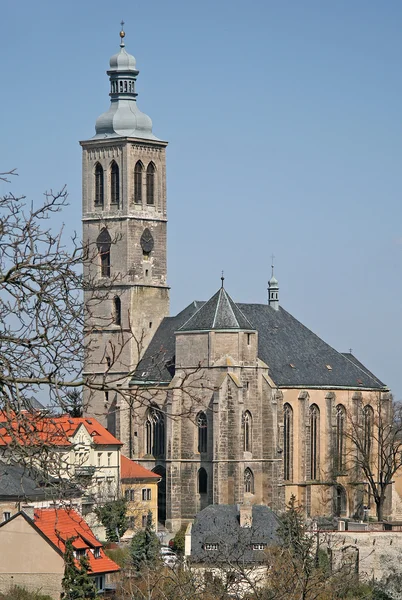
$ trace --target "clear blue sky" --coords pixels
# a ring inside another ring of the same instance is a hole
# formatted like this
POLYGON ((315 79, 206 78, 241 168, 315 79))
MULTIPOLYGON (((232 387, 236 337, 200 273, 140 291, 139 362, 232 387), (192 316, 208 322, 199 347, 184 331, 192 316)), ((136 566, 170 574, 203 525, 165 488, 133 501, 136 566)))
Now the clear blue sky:
MULTIPOLYGON (((280 302, 286 309, 341 352, 352 348, 355 355, 393 389, 397 398, 402 400, 402 321, 401 317, 402 207, 401 199, 402 1, 359 0, 252 0, 246 3, 235 0, 155 0, 148 2, 89 0, 64 2, 7 0, 2 3, 0 29, 2 68, 0 170, 17 167, 20 174, 11 189, 37 202, 44 190, 68 185, 71 205, 63 215, 67 231, 80 230, 81 202, 81 151, 77 140, 92 138, 96 117, 109 107, 107 61, 118 49, 120 19, 126 20, 126 50, 135 55, 140 73, 137 86, 139 107, 153 118, 155 135, 168 141, 169 279, 173 314, 194 299, 208 299, 219 286, 221 269, 225 271, 227 290, 237 302, 265 302, 272 252, 280 285, 280 302)), ((11 187, 0 185, 0 194, 11 187)))

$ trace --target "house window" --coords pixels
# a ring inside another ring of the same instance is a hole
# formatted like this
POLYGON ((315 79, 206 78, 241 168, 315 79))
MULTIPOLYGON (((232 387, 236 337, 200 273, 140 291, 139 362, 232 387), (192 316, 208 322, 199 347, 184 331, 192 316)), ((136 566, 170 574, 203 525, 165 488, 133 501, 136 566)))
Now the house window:
POLYGON ((292 478, 292 466, 293 462, 292 458, 293 442, 293 411, 290 405, 286 403, 284 406, 284 434, 284 480, 289 482, 292 478))
POLYGON ((165 438, 164 415, 159 409, 153 407, 148 410, 147 418, 145 423, 146 443, 146 453, 155 456, 159 456, 164 455, 165 449, 165 438))
POLYGON ((104 591, 105 583, 105 576, 103 575, 99 575, 94 577, 95 581, 95 584, 97 591, 101 592, 104 591))
POLYGON ((198 472, 198 490, 199 494, 207 494, 208 480, 206 470, 202 467, 201 467, 198 472))
POLYGON ((346 410, 343 405, 338 405, 336 409, 336 454, 335 458, 336 462, 336 469, 337 473, 342 473, 345 468, 345 432, 346 410))
POLYGON ((76 558, 80 558, 86 556, 86 549, 77 549, 76 548, 75 553, 76 558))
POLYGON ((267 544, 265 543, 255 543, 257 544, 253 544, 252 547, 253 550, 264 550, 266 548, 267 544))
POLYGON ((107 455, 107 466, 109 467, 111 466, 111 462, 112 454, 110 451, 107 455))
POLYGON ((205 543, 204 546, 204 550, 209 551, 219 550, 218 549, 219 545, 217 544, 219 543, 205 543))
POLYGON ((99 467, 101 466, 102 458, 102 453, 98 453, 97 456, 97 466, 99 467))
POLYGON ((119 177, 119 167, 115 161, 113 161, 111 166, 110 195, 111 199, 111 203, 114 204, 119 205, 120 190, 119 177))
POLYGON ((205 453, 207 450, 207 418, 205 412, 200 412, 197 417, 198 437, 198 453, 205 453))
POLYGON ((96 558, 100 558, 101 556, 100 548, 95 548, 94 551, 94 557, 96 558))
POLYGON ((135 518, 134 516, 130 516, 129 519, 129 529, 133 530, 135 527, 135 518))
POLYGON ((97 239, 97 246, 100 258, 101 274, 102 277, 110 277, 110 254, 111 240, 110 235, 107 229, 105 227, 100 233, 97 239))
POLYGON ((309 424, 310 426, 310 477, 312 481, 318 479, 319 465, 319 433, 320 429, 319 425, 319 409, 317 405, 312 405, 310 408, 309 424))
POLYGON ((245 493, 254 494, 254 477, 253 473, 250 468, 246 468, 244 472, 244 491, 245 493))
POLYGON ((142 515, 142 528, 145 528, 147 524, 147 515, 142 515))
POLYGON ((248 452, 252 452, 252 416, 250 412, 246 411, 244 414, 243 424, 244 436, 244 451, 248 452))
POLYGON ((148 205, 154 205, 154 199, 155 177, 155 168, 154 163, 150 162, 147 168, 146 177, 146 197, 148 205))
POLYGON ((371 457, 372 443, 373 430, 374 418, 374 413, 373 409, 370 405, 366 405, 363 410, 363 444, 364 458, 369 461, 371 457))
POLYGON ((95 205, 102 206, 103 208, 104 200, 104 174, 102 166, 97 162, 95 169, 95 205))
POLYGON ((120 299, 117 295, 113 300, 113 324, 116 325, 121 326, 121 301, 120 299))
POLYGON ((130 502, 134 501, 135 497, 135 494, 134 489, 129 489, 125 490, 125 499, 127 502, 132 501, 130 502))
POLYGON ((134 199, 135 203, 142 203, 142 183, 143 169, 143 165, 141 161, 138 161, 135 166, 134 173, 134 199))
POLYGON ((5 522, 9 520, 10 520, 11 516, 11 513, 9 512, 3 512, 3 521, 5 522))
POLYGON ((147 488, 143 488, 145 489, 142 489, 142 500, 145 501, 150 501, 151 499, 151 489, 147 488))

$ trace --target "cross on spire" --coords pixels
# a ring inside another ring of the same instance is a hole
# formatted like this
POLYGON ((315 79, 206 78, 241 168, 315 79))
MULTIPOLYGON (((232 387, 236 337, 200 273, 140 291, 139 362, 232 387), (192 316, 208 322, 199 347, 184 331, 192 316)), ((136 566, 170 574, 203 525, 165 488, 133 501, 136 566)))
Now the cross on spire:
POLYGON ((274 262, 275 256, 273 253, 271 256, 271 270, 272 270, 271 275, 273 278, 274 272, 274 262))
POLYGON ((221 276, 221 283, 222 281, 221 285, 222 289, 224 286, 224 279, 225 279, 224 275, 224 271, 222 269, 221 276))
POLYGON ((124 41, 125 34, 124 29, 124 25, 125 23, 123 19, 121 22, 121 27, 120 36, 121 40, 120 47, 124 47, 125 46, 124 41))

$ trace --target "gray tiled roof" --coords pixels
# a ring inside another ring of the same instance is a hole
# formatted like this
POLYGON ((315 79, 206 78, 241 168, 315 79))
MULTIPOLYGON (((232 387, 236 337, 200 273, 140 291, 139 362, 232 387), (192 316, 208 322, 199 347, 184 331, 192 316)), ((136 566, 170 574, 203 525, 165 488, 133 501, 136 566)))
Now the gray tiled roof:
POLYGON ((209 562, 213 563, 219 561, 235 563, 236 561, 247 562, 255 562, 263 558, 262 551, 253 550, 253 544, 264 544, 268 546, 278 543, 277 532, 279 522, 276 516, 269 507, 262 505, 252 506, 252 520, 251 527, 240 527, 239 510, 236 505, 210 505, 197 515, 192 527, 191 536, 191 559, 196 561, 209 562), (205 544, 218 544, 218 550, 209 550, 205 548, 205 544))
POLYGON ((253 330, 255 329, 239 308, 233 301, 222 286, 214 296, 207 302, 202 305, 196 313, 192 315, 186 323, 180 327, 180 331, 194 331, 201 330, 205 331, 234 329, 239 330, 253 330))
POLYGON ((0 500, 21 501, 36 501, 56 499, 62 494, 64 498, 83 495, 78 489, 71 485, 62 484, 59 489, 57 481, 51 478, 47 478, 44 482, 39 472, 31 472, 26 468, 20 465, 14 463, 10 464, 0 463, 0 500))
MULTIPOLYGON (((269 373, 276 385, 280 387, 315 387, 365 389, 382 389, 387 387, 351 354, 343 354, 335 350, 281 307, 277 310, 266 304, 237 304, 241 313, 253 326, 259 332, 258 357, 269 366, 269 373)), ((192 316, 201 313, 200 307, 209 303, 194 302, 175 317, 165 318, 156 332, 133 379, 139 381, 150 381, 169 382, 174 371, 175 340, 174 331, 184 331, 183 325, 187 324, 192 316)))

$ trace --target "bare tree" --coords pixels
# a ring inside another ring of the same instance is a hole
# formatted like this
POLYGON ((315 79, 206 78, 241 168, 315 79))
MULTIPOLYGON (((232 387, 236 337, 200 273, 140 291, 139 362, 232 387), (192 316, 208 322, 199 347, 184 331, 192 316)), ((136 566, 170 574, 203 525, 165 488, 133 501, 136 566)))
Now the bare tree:
POLYGON ((369 402, 360 400, 348 415, 346 437, 349 442, 349 467, 357 482, 362 479, 375 503, 377 519, 383 521, 386 499, 390 500, 391 488, 395 475, 402 466, 402 405, 393 401, 390 395, 377 394, 372 396, 369 402))

